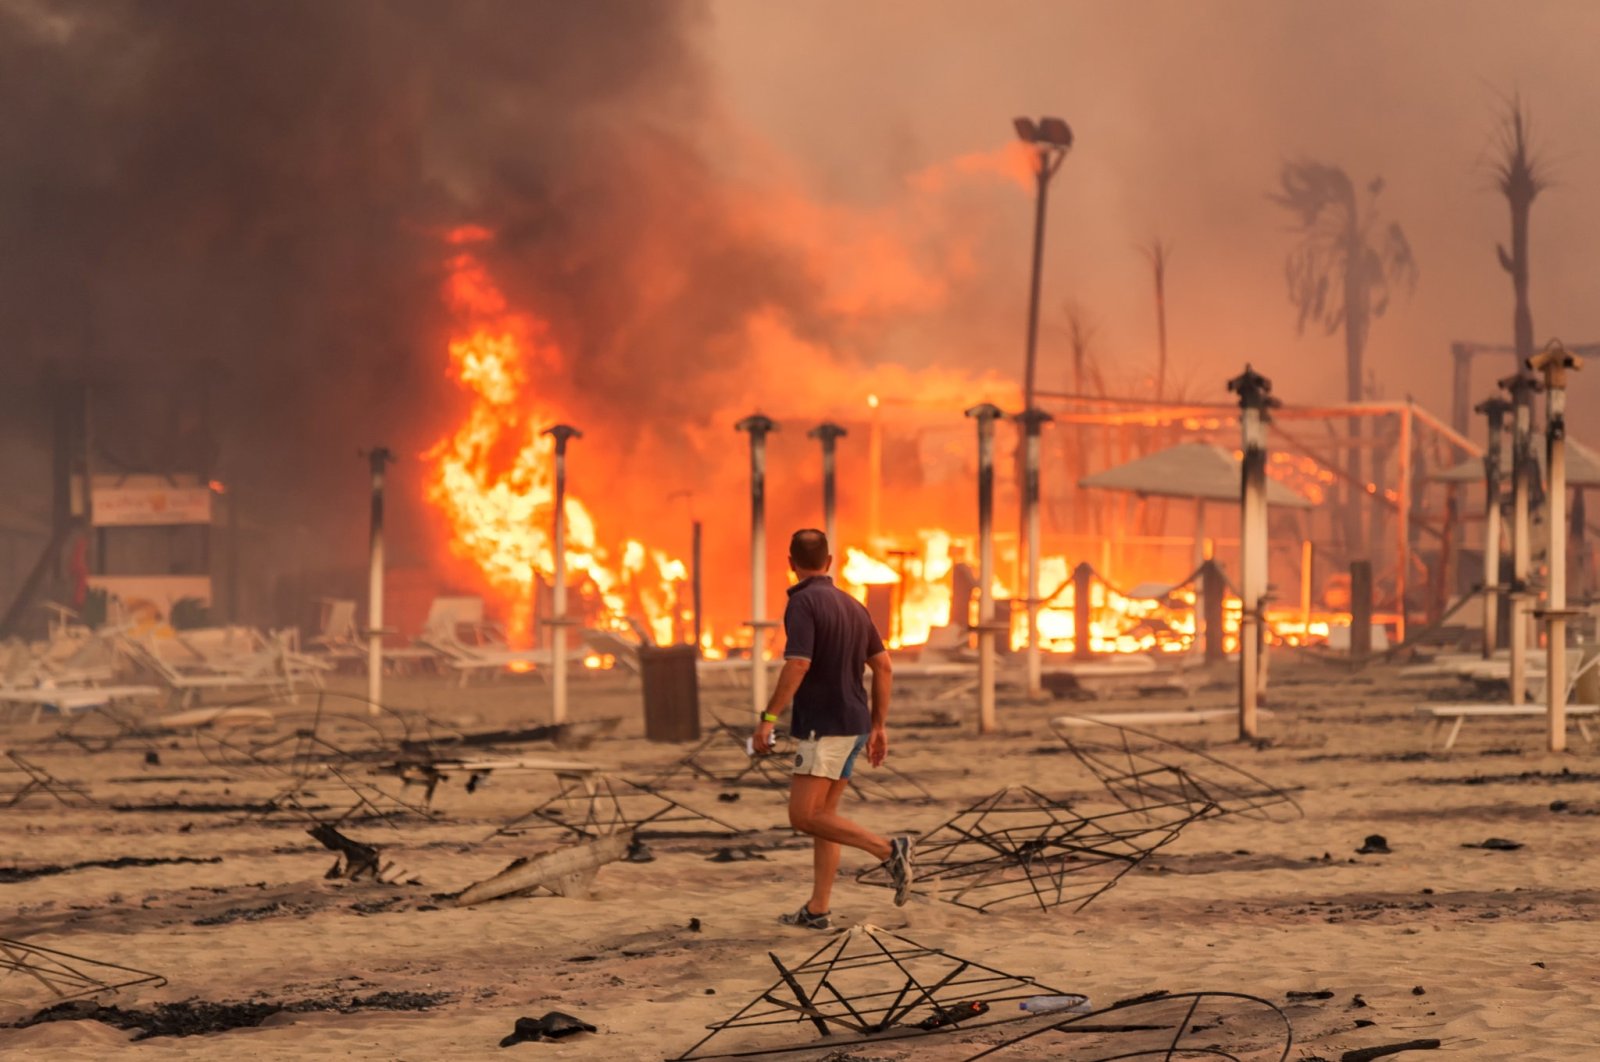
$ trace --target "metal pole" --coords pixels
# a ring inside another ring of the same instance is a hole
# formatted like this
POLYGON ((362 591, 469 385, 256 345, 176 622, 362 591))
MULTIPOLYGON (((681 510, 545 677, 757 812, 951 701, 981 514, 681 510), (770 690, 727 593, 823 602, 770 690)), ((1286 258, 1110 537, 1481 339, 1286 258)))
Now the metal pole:
POLYGON ((368 452, 371 476, 369 567, 368 652, 368 679, 367 696, 370 714, 378 714, 382 699, 383 655, 384 557, 384 494, 386 465, 394 459, 392 452, 385 447, 379 446, 368 452))
POLYGON ((553 572, 552 615, 547 621, 551 629, 550 645, 553 705, 552 722, 558 724, 567 720, 568 701, 566 648, 567 644, 566 631, 570 621, 566 611, 566 567, 565 554, 566 532, 565 507, 566 475, 566 451, 569 440, 582 437, 580 430, 565 424, 558 424, 543 432, 555 439, 555 479, 553 525, 553 572))
POLYGON ((996 730, 995 706, 996 636, 993 589, 995 575, 993 503, 994 493, 994 423, 1004 413, 992 404, 981 404, 966 410, 966 415, 978 421, 978 517, 979 539, 979 621, 978 626, 979 734, 989 734, 996 730))
POLYGON ((765 498, 765 438, 768 433, 777 430, 777 424, 763 414, 755 414, 738 421, 736 429, 750 434, 751 488, 751 617, 747 624, 751 630, 752 704, 756 720, 765 709, 768 693, 764 642, 766 631, 772 624, 765 620, 766 586, 765 498))
POLYGON ((1549 578, 1545 616, 1547 627, 1547 714, 1549 750, 1555 753, 1566 750, 1566 630, 1568 618, 1566 596, 1566 562, 1567 528, 1564 408, 1568 370, 1581 369, 1581 360, 1564 349, 1558 341, 1553 341, 1542 353, 1529 359, 1528 368, 1543 373, 1547 400, 1546 429, 1549 483, 1547 516, 1549 532, 1548 558, 1549 578))
POLYGON ((871 412, 868 443, 868 549, 874 549, 881 534, 882 458, 882 432, 880 408, 880 399, 875 395, 869 395, 868 402, 871 412))
POLYGON ((1041 426, 1054 418, 1043 410, 1029 408, 1016 416, 1024 431, 1024 478, 1022 494, 1023 529, 1026 543, 1026 584, 1025 591, 1028 636, 1026 655, 1027 692, 1030 699, 1043 699, 1041 647, 1039 643, 1040 571, 1040 441, 1041 426))
POLYGON ((1302 643, 1309 642, 1312 604, 1313 583, 1314 547, 1310 538, 1302 541, 1300 604, 1302 637, 1302 643))
POLYGON ((1243 441, 1241 508, 1241 566, 1242 572, 1240 646, 1241 671, 1239 728, 1241 740, 1253 740, 1258 734, 1258 709, 1264 636, 1262 611, 1265 602, 1268 574, 1268 554, 1265 488, 1266 449, 1265 430, 1269 409, 1278 403, 1271 395, 1271 380, 1257 373, 1247 364, 1243 373, 1228 382, 1228 389, 1239 395, 1243 441))
POLYGON ((1487 446, 1484 458, 1486 499, 1483 557, 1484 568, 1483 579, 1484 610, 1483 621, 1483 658, 1490 659, 1498 647, 1499 635, 1498 631, 1502 535, 1501 522, 1501 489, 1504 422, 1505 414, 1513 409, 1511 403, 1499 396, 1494 396, 1474 407, 1475 411, 1485 414, 1488 422, 1487 446))
POLYGON ((831 422, 825 422, 808 431, 808 437, 820 440, 822 452, 824 528, 830 550, 837 551, 839 547, 836 520, 836 493, 835 454, 836 440, 848 434, 844 428, 831 422))
POLYGON ((1037 148, 1035 169, 1036 187, 1036 204, 1025 361, 1024 394, 1024 410, 1033 410, 1036 378, 1036 353, 1042 270, 1042 257, 1049 181, 1055 170, 1050 147, 1041 146, 1037 148))
POLYGON ((1407 624, 1406 593, 1410 562, 1409 525, 1411 498, 1412 438, 1413 419, 1409 406, 1399 414, 1398 497, 1396 526, 1397 540, 1396 603, 1397 616, 1396 629, 1396 644, 1404 644, 1407 624))
POLYGON ((1537 379, 1525 371, 1500 382, 1510 392, 1514 407, 1512 473, 1513 506, 1512 539, 1513 579, 1510 591, 1510 696, 1513 706, 1524 704, 1528 640, 1527 598, 1531 548, 1530 537, 1530 485, 1528 477, 1531 448, 1532 397, 1540 387, 1537 379))
POLYGON ((703 632, 702 623, 702 522, 697 519, 692 523, 692 548, 691 552, 692 580, 693 628, 694 642, 698 652, 703 652, 702 641, 703 632))

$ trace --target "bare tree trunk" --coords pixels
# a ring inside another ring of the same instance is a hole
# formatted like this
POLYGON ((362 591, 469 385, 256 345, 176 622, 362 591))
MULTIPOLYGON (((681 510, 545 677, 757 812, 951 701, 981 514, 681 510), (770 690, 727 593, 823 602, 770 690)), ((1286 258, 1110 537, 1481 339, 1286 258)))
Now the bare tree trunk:
POLYGON ((1499 186, 1509 205, 1511 216, 1511 248, 1509 255, 1504 246, 1496 246, 1499 262, 1512 279, 1515 299, 1514 320, 1515 371, 1520 371, 1534 352, 1534 336, 1529 297, 1529 230, 1532 203, 1545 184, 1543 169, 1530 155, 1528 139, 1528 122, 1518 99, 1510 101, 1510 113, 1505 121, 1498 172, 1499 186))

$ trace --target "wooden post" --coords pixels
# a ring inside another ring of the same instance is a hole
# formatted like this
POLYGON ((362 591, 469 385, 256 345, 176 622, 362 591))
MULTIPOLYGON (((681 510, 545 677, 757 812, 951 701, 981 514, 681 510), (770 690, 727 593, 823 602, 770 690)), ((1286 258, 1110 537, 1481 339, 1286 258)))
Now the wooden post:
POLYGON ((1084 561, 1075 567, 1072 574, 1074 593, 1074 658, 1087 661, 1092 655, 1091 639, 1093 568, 1084 561))
POLYGON ((978 421, 979 622, 978 627, 979 734, 993 733, 997 726, 995 715, 996 639, 995 606, 993 592, 995 556, 993 520, 994 494, 994 423, 1004 413, 992 404, 982 404, 966 410, 966 415, 978 421))
POLYGON ((1491 658, 1499 644, 1499 609, 1503 589, 1500 585, 1502 536, 1501 517, 1504 420, 1513 407, 1504 397, 1496 395, 1477 405, 1475 411, 1485 414, 1488 426, 1487 445, 1484 458, 1486 499, 1483 556, 1483 586, 1484 602, 1482 655, 1486 659, 1491 658))
POLYGON ((1371 655, 1372 637, 1373 587, 1371 561, 1357 560, 1350 563, 1351 625, 1350 632, 1350 655, 1353 660, 1365 660, 1371 655))
POLYGON ((1214 559, 1207 558, 1203 566, 1201 578, 1202 610, 1205 633, 1205 659, 1209 663, 1225 660, 1225 604, 1226 584, 1222 573, 1214 559))
POLYGON ((1544 617, 1547 625, 1547 717, 1549 750, 1562 753, 1566 748, 1566 628, 1569 617, 1566 608, 1567 529, 1565 432, 1564 411, 1568 371, 1580 369, 1582 361, 1564 349, 1558 341, 1553 341, 1542 353, 1529 359, 1528 368, 1543 373, 1547 402, 1546 431, 1549 485, 1547 502, 1549 583, 1544 617))
POLYGON ((1510 617, 1510 699, 1514 706, 1523 705, 1526 694, 1526 665, 1528 645, 1528 577, 1531 564, 1530 486, 1532 400, 1540 385, 1537 379, 1527 371, 1500 381, 1511 395, 1514 407, 1512 468, 1513 512, 1512 535, 1513 577, 1510 617))
POLYGON ((1243 441, 1241 500, 1241 566, 1242 570, 1240 648, 1241 674, 1239 716, 1240 740, 1253 740, 1258 734, 1258 704, 1262 674, 1264 610, 1267 595, 1268 567, 1265 428, 1269 409, 1279 402, 1271 397, 1271 380, 1257 373, 1247 364, 1243 373, 1228 382, 1229 390, 1239 395, 1243 441))

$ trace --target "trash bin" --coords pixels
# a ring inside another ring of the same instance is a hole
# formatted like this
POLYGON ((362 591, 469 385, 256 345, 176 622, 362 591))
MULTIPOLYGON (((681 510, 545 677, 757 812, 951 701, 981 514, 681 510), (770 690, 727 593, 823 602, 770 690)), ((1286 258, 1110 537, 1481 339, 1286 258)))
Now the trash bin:
POLYGON ((651 741, 684 742, 698 740, 700 736, 697 671, 698 649, 693 644, 659 647, 641 646, 639 651, 646 738, 651 741))

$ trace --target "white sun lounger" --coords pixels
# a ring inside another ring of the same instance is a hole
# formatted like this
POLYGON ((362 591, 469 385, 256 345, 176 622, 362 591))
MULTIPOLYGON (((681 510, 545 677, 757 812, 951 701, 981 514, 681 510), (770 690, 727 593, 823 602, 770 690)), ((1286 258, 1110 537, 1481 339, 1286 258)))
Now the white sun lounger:
MULTIPOLYGON (((1416 706, 1415 712, 1420 718, 1433 721, 1432 732, 1435 736, 1447 720, 1453 722, 1442 747, 1446 752, 1453 747, 1466 720, 1472 718, 1525 718, 1546 716, 1548 708, 1544 701, 1545 672, 1533 673, 1530 668, 1528 679, 1530 702, 1519 705, 1474 702, 1460 703, 1429 703, 1416 706)), ((1583 649, 1567 649, 1566 654, 1568 703, 1565 711, 1587 743, 1592 740, 1583 719, 1600 711, 1600 705, 1572 703, 1572 698, 1586 674, 1600 669, 1600 654, 1585 661, 1583 649)), ((1490 669, 1473 673, 1497 678, 1490 669)), ((1500 663, 1492 660, 1479 662, 1485 665, 1500 663)), ((1542 664, 1545 654, 1538 653, 1537 657, 1542 664)), ((1535 658, 1535 654, 1530 654, 1530 664, 1535 658)))

